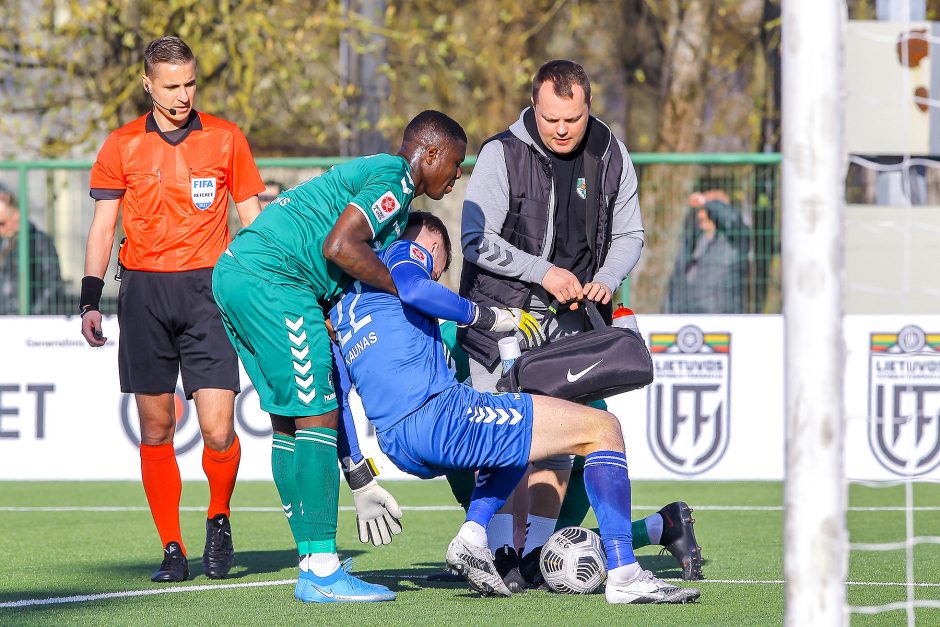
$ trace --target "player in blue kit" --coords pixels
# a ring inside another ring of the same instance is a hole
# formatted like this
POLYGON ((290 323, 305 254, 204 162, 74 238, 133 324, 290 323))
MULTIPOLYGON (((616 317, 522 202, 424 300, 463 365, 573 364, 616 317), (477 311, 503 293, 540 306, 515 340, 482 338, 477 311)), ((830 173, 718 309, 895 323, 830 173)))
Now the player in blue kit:
MULTIPOLYGON (((413 213, 401 238, 380 254, 397 288, 398 297, 354 281, 329 315, 350 381, 358 390, 366 414, 375 427, 380 447, 400 469, 426 479, 453 469, 480 469, 464 525, 446 550, 447 566, 463 575, 474 589, 485 595, 511 596, 487 546, 486 527, 522 477, 529 462, 560 454, 585 455, 585 487, 598 518, 609 570, 605 596, 609 603, 683 603, 697 599, 700 591, 668 584, 638 566, 632 548, 630 484, 619 422, 611 413, 549 397, 517 393, 502 394, 482 393, 457 381, 448 369, 441 342, 438 317, 475 325, 482 316, 499 315, 500 310, 476 305, 436 283, 450 261, 450 244, 444 224, 430 213, 413 213)), ((529 323, 526 312, 511 312, 522 319, 518 326, 531 342, 539 342, 541 330, 529 323)))

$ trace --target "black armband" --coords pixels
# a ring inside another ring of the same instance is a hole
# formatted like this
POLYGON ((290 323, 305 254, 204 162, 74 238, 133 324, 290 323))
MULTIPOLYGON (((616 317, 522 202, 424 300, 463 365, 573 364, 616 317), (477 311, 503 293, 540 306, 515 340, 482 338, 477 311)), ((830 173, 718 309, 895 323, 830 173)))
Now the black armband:
POLYGON ((100 278, 93 276, 86 276, 82 278, 81 286, 80 305, 80 313, 82 316, 89 311, 98 311, 99 309, 101 296, 104 285, 104 281, 100 278))
POLYGON ((496 321, 496 315, 491 308, 477 304, 476 307, 476 316, 469 326, 488 330, 492 328, 496 321))

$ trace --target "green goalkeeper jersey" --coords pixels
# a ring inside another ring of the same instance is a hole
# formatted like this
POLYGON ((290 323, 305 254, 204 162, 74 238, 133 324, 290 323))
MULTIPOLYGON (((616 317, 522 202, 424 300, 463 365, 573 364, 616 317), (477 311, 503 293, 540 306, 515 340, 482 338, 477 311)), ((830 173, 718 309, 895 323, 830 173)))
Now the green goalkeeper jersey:
POLYGON ((398 155, 379 154, 360 158, 332 167, 326 172, 283 192, 265 208, 250 226, 240 230, 229 247, 229 252, 245 269, 270 282, 284 284, 308 284, 317 298, 328 299, 340 293, 350 279, 341 269, 325 259, 322 252, 323 242, 347 205, 354 205, 367 220, 373 234, 369 245, 378 252, 400 237, 406 225, 410 204, 414 197, 414 184, 407 161, 398 155))

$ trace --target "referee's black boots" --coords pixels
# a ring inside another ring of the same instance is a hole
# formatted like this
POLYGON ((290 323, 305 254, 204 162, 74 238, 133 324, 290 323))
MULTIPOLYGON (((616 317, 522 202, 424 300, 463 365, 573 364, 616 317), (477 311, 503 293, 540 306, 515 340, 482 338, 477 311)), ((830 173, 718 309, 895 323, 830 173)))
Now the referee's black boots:
POLYGON ((225 578, 234 565, 235 559, 229 518, 224 514, 219 514, 206 521, 206 540, 203 557, 204 574, 211 579, 220 579, 225 578))
POLYGON ((187 580, 189 576, 188 561, 184 554, 180 545, 176 542, 169 542, 164 549, 164 559, 159 569, 152 574, 151 581, 155 582, 164 583, 181 582, 187 580))

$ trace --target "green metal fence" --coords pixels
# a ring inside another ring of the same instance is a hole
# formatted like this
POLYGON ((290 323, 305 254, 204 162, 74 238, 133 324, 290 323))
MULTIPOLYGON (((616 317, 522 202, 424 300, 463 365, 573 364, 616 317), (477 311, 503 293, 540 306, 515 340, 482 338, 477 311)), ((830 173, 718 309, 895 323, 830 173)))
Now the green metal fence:
POLYGON ((777 313, 781 311, 779 250, 780 216, 780 188, 779 183, 781 156, 777 153, 741 154, 645 154, 633 155, 639 178, 639 197, 644 220, 646 245, 638 267, 629 279, 629 299, 636 310, 651 313, 777 313), (726 201, 719 206, 709 202, 703 215, 689 206, 689 198, 693 192, 710 192, 726 201), (709 228, 715 230, 710 239, 706 236, 709 228))
MULTIPOLYGON (((616 297, 644 313, 707 311, 735 313, 775 313, 780 311, 779 217, 779 154, 678 154, 634 153, 633 158, 639 178, 639 198, 644 221, 646 243, 641 261, 616 297), (704 220, 687 204, 690 193, 719 189, 729 201, 720 215, 705 214, 717 224, 714 240, 702 241, 704 220)), ((94 210, 94 202, 88 195, 91 161, 50 160, 0 163, 0 183, 17 196, 22 225, 14 240, 2 240, 0 251, 0 313, 27 314, 75 314, 84 262, 85 240, 94 210), (49 234, 56 250, 43 259, 34 254, 36 232, 49 234), (36 226, 31 243, 29 222, 36 226)), ((277 158, 256 160, 265 180, 292 186, 345 159, 337 158, 277 158)), ((453 235, 459 232, 462 199, 475 159, 465 161, 465 174, 452 193, 437 203, 425 198, 416 200, 414 208, 431 210, 442 217, 453 235)), ((116 310, 117 283, 107 279, 101 307, 106 314, 116 310)), ((454 263, 442 281, 453 289, 457 286, 461 262, 460 250, 454 250, 454 263)), ((230 226, 237 229, 237 219, 232 211, 230 226)), ((109 275, 113 275, 114 251, 109 275)))

